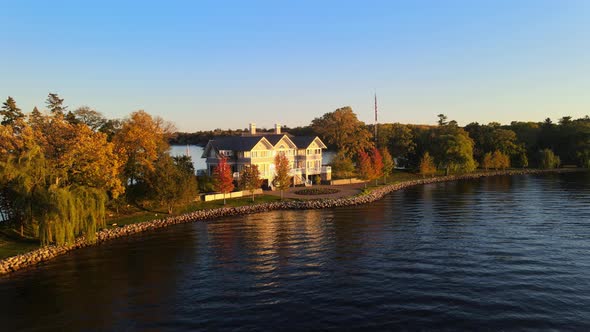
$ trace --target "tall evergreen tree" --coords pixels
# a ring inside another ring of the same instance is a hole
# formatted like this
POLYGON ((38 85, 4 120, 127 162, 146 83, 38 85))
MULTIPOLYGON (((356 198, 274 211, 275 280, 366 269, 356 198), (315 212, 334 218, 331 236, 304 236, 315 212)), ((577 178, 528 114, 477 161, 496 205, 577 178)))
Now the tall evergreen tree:
POLYGON ((0 115, 2 116, 2 120, 0 124, 5 125, 10 125, 12 126, 16 124, 24 119, 24 115, 21 110, 21 109, 17 107, 15 100, 9 96, 5 102, 0 110, 0 115))
POLYGON ((48 98, 47 96, 46 103, 47 107, 51 114, 59 116, 65 116, 65 112, 67 109, 67 107, 63 105, 64 99, 59 97, 57 93, 49 93, 48 98))
POLYGON ((33 126, 31 127, 39 128, 44 121, 43 120, 43 115, 36 106, 35 106, 32 111, 29 115, 28 120, 29 125, 33 126))

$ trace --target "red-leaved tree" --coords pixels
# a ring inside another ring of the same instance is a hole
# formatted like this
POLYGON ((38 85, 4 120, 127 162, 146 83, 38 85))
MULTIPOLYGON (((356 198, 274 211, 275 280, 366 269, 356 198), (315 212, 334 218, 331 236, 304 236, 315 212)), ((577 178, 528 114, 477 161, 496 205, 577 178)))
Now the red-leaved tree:
MULTIPOLYGON (((361 179, 369 181, 373 179, 373 175, 374 171, 373 168, 373 164, 370 157, 368 153, 363 150, 360 150, 358 154, 358 159, 359 169, 358 174, 361 179)), ((365 184, 365 189, 366 187, 366 182, 365 184)))
POLYGON ((221 158, 219 163, 214 169, 214 175, 213 173, 214 181, 214 187, 216 191, 223 193, 224 197, 223 202, 224 206, 226 203, 226 199, 225 195, 230 192, 234 189, 233 178, 231 168, 227 163, 226 158, 221 158))
POLYGON ((375 180, 375 185, 378 185, 377 181, 383 174, 384 165, 382 156, 379 150, 375 147, 374 146, 371 152, 371 155, 373 170, 372 178, 375 180))

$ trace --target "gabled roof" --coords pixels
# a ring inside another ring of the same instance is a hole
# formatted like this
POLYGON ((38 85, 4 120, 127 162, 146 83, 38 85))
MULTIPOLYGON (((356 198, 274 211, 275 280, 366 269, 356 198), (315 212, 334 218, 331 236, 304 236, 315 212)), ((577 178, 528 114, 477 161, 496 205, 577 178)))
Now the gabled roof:
POLYGON ((211 149, 215 149, 216 152, 223 150, 240 151, 249 151, 253 149, 259 142, 263 142, 268 148, 272 148, 273 146, 265 137, 259 136, 226 136, 224 137, 217 137, 209 141, 204 150, 202 156, 204 158, 208 156, 211 149))
POLYGON ((291 139, 295 144, 297 147, 301 149, 309 147, 315 140, 316 144, 321 148, 327 148, 323 142, 316 136, 296 136, 291 138, 291 139))
POLYGON ((292 140, 293 137, 286 134, 269 134, 267 135, 263 135, 263 137, 267 139, 273 146, 274 147, 276 147, 278 143, 282 140, 284 140, 290 148, 295 148, 297 147, 295 143, 292 140))

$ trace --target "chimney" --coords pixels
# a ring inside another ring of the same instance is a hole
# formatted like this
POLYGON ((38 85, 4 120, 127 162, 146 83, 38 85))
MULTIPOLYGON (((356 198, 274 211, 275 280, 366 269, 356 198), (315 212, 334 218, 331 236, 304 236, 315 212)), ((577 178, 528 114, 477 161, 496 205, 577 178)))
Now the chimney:
POLYGON ((275 134, 281 134, 281 125, 277 123, 276 125, 275 123, 275 134))
POLYGON ((250 128, 250 133, 251 135, 255 135, 256 133, 256 125, 255 123, 251 123, 249 124, 250 128))

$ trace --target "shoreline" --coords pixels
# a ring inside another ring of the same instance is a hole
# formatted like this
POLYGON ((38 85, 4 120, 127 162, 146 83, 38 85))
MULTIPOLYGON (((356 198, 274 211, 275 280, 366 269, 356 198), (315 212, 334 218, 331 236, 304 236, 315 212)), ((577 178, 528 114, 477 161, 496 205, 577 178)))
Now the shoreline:
POLYGON ((414 186, 435 183, 475 179, 496 176, 508 176, 534 174, 583 172, 588 169, 573 168, 569 169, 525 169, 471 173, 467 174, 443 176, 405 181, 393 184, 383 185, 372 190, 366 194, 337 198, 312 199, 303 201, 286 201, 248 205, 239 207, 226 207, 197 211, 177 216, 133 224, 113 229, 104 229, 98 232, 96 242, 88 243, 84 238, 78 238, 74 244, 57 246, 53 245, 40 248, 26 253, 13 256, 0 260, 0 275, 4 275, 34 266, 76 249, 102 244, 110 240, 139 233, 158 229, 177 224, 217 219, 218 218, 252 214, 280 210, 303 210, 331 208, 367 204, 381 199, 389 193, 414 186))

